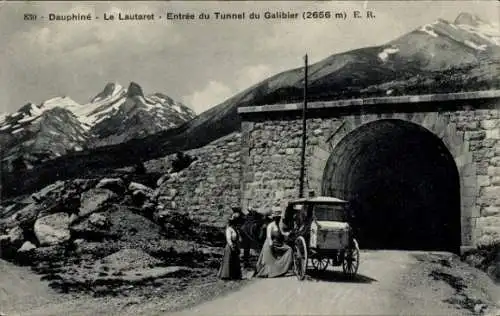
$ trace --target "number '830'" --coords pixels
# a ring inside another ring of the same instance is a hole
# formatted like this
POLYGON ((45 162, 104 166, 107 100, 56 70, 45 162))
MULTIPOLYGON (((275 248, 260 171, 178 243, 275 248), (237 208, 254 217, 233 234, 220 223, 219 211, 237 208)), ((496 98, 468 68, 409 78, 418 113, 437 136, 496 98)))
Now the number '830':
POLYGON ((331 18, 331 12, 327 11, 308 11, 304 12, 304 18, 307 19, 318 19, 331 18))

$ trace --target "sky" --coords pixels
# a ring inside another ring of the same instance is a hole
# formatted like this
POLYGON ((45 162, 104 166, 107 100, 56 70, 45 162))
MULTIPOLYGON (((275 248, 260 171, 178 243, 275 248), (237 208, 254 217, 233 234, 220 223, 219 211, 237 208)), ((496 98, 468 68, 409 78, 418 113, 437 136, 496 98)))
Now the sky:
POLYGON ((476 1, 286 1, 270 2, 259 1, 149 2, 141 1, 57 2, 0 1, 0 113, 15 111, 28 102, 39 103, 56 96, 68 96, 83 105, 101 91, 108 82, 117 82, 126 87, 131 81, 140 84, 146 94, 161 92, 185 104, 200 113, 267 77, 288 69, 303 66, 303 55, 308 53, 310 64, 333 54, 367 46, 382 45, 422 25, 433 22, 439 18, 452 21, 462 12, 470 12, 485 20, 497 23, 500 15, 498 2, 484 0, 476 1), (103 13, 153 13, 164 17, 166 12, 193 13, 197 16, 202 12, 211 14, 210 20, 172 21, 161 20, 149 21, 103 21, 103 13), (277 12, 331 11, 348 13, 346 20, 325 19, 264 20, 264 11, 277 12), (70 22, 26 21, 22 18, 26 12, 46 16, 50 13, 65 14, 76 13, 98 15, 100 20, 70 22), (246 12, 247 20, 215 20, 214 12, 234 13, 246 12), (376 16, 372 19, 355 19, 351 17, 355 9, 363 12, 370 10, 376 16), (261 20, 248 20, 249 12, 261 13, 261 20))

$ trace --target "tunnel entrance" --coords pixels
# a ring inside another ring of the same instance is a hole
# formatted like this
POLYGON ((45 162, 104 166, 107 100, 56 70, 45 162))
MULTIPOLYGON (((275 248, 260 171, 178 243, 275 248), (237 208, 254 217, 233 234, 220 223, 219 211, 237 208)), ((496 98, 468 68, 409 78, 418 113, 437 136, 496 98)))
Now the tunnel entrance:
POLYGON ((335 148, 328 160, 323 177, 322 190, 324 195, 335 196, 350 201, 353 218, 352 223, 357 235, 361 248, 368 249, 435 250, 459 252, 461 239, 460 232, 460 187, 458 171, 453 158, 441 140, 435 135, 421 126, 406 121, 389 119, 376 121, 363 125, 346 136, 335 148))

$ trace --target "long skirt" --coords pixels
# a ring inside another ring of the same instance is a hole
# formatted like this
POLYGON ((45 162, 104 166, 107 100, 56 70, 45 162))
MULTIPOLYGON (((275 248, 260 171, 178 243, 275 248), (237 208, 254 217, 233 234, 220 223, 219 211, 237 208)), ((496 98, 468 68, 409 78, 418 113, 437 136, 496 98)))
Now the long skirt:
POLYGON ((240 252, 239 248, 233 249, 227 244, 224 250, 224 254, 221 266, 218 272, 218 276, 220 279, 231 280, 237 280, 242 278, 242 273, 240 263, 240 252))
POLYGON ((266 240, 261 251, 258 261, 256 265, 256 277, 266 277, 270 278, 277 277, 284 275, 290 270, 293 261, 292 254, 292 248, 285 244, 281 244, 273 243, 273 246, 271 247, 268 240, 266 240))

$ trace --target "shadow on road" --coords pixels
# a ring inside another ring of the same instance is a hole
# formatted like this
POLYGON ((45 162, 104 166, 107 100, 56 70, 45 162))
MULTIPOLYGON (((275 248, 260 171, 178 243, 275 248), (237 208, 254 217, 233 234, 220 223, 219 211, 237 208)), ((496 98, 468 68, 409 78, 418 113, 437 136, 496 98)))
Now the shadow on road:
POLYGON ((324 271, 312 270, 308 270, 306 278, 307 281, 317 281, 330 282, 353 283, 363 283, 367 284, 377 282, 377 280, 361 274, 356 275, 351 277, 347 276, 341 271, 328 270, 324 271))

